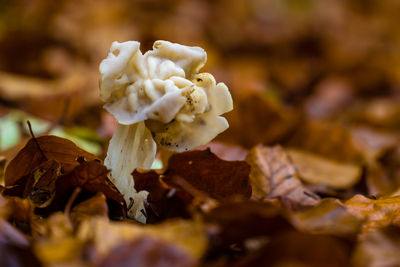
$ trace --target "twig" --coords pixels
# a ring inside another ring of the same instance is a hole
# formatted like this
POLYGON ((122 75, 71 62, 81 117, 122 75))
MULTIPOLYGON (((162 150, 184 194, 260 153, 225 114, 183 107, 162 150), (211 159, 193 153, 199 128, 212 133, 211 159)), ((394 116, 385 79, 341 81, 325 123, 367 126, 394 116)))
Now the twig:
POLYGON ((68 201, 65 207, 64 213, 66 217, 70 217, 69 216, 73 202, 74 202, 81 191, 81 189, 80 187, 76 187, 72 194, 68 200, 68 201))
POLYGON ((39 143, 36 138, 33 132, 31 124, 29 120, 27 120, 28 127, 32 138, 36 144, 38 149, 45 160, 49 160, 48 159, 41 148, 39 143))

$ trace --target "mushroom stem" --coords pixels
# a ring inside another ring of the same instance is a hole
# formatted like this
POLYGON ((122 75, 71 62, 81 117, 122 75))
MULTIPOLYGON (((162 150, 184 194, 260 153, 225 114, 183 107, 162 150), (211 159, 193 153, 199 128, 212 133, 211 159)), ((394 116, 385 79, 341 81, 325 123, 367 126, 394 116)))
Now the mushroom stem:
POLYGON ((144 209, 143 202, 139 200, 147 197, 147 192, 137 192, 134 187, 134 181, 132 175, 133 171, 137 168, 146 169, 150 169, 156 154, 156 144, 153 139, 150 132, 146 127, 144 121, 129 125, 118 124, 117 128, 110 141, 106 158, 104 164, 107 168, 111 170, 109 177, 123 195, 124 195, 125 202, 129 204, 133 198, 135 201, 132 206, 128 211, 129 215, 144 223, 146 219, 140 209, 144 209))

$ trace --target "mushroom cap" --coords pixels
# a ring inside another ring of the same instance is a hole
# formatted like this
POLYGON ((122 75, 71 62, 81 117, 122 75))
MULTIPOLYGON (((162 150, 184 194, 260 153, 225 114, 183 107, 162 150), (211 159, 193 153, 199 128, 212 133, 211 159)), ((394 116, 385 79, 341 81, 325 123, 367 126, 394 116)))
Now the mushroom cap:
POLYGON ((227 121, 219 115, 229 111, 233 108, 231 96, 227 87, 222 83, 216 84, 214 77, 208 73, 197 73, 205 65, 207 58, 206 52, 201 47, 191 47, 164 41, 156 41, 152 49, 143 55, 140 50, 140 43, 133 41, 120 43, 114 42, 107 57, 100 63, 100 95, 106 103, 104 107, 115 117, 120 124, 129 125, 144 121, 152 133, 155 141, 161 146, 167 149, 177 151, 185 151, 208 142, 228 127, 227 121))

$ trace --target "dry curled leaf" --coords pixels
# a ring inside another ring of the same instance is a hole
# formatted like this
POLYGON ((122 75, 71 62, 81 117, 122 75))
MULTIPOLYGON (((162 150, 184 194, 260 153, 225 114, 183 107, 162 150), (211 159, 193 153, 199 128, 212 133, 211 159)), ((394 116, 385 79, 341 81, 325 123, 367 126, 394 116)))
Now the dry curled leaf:
POLYGON ((364 156, 361 151, 356 145, 352 137, 350 130, 341 124, 324 121, 309 121, 299 127, 289 142, 289 146, 308 151, 342 162, 349 162, 358 163, 362 161, 364 156))
POLYGON ((293 226, 300 231, 313 234, 321 234, 341 236, 355 236, 359 231, 363 220, 351 214, 346 208, 338 199, 330 198, 324 198, 316 206, 302 208, 299 210, 291 210, 290 208, 285 211, 286 216, 293 226))
POLYGON ((53 160, 44 161, 28 175, 27 175, 16 181, 16 183, 10 186, 7 186, 3 192, 3 195, 15 196, 23 198, 27 198, 31 199, 33 204, 38 207, 43 208, 47 207, 53 199, 55 194, 55 183, 61 173, 61 165, 57 161, 53 160))
POLYGON ((394 179, 390 176, 388 172, 388 168, 386 168, 379 162, 373 162, 366 167, 366 174, 365 181, 368 191, 368 195, 386 195, 392 193, 400 184, 394 179))
POLYGON ((298 173, 289 156, 282 147, 278 146, 270 147, 266 147, 259 145, 250 150, 246 160, 251 166, 250 180, 253 192, 253 197, 260 199, 268 199, 280 197, 284 197, 289 199, 296 203, 304 205, 310 205, 318 203, 319 197, 315 194, 303 186, 299 178, 298 173))
POLYGON ((286 229, 290 225, 280 216, 280 203, 277 201, 269 201, 264 203, 246 200, 248 201, 232 202, 223 203, 204 215, 205 221, 213 226, 209 232, 212 237, 211 250, 216 251, 227 249, 233 244, 242 244, 247 240, 256 237, 273 235, 279 233, 282 229, 286 229))
POLYGON ((246 148, 251 148, 259 143, 270 144, 278 142, 284 138, 297 124, 298 115, 290 109, 283 106, 281 102, 277 99, 268 95, 263 92, 247 92, 241 95, 234 95, 234 99, 235 107, 232 112, 228 113, 227 116, 230 126, 228 130, 220 135, 217 139, 242 145, 246 148))
POLYGON ((363 236, 356 246, 354 253, 352 257, 352 266, 359 267, 371 267, 394 266, 400 266, 400 228, 392 226, 375 231, 373 231, 363 236))
POLYGON ((5 212, 7 220, 14 225, 20 230, 25 233, 31 233, 31 225, 33 218, 33 214, 34 206, 29 199, 23 199, 16 197, 5 197, 6 206, 1 208, 4 208, 3 212, 5 212))
POLYGON ((395 225, 400 226, 400 196, 384 197, 377 199, 371 199, 366 197, 362 195, 356 195, 344 203, 349 212, 355 216, 365 221, 362 227, 362 232, 364 233, 372 231, 392 224, 395 225))
POLYGON ((138 192, 144 190, 149 192, 145 205, 147 218, 145 223, 153 223, 164 219, 176 217, 188 218, 190 217, 189 206, 193 199, 191 195, 182 189, 177 187, 174 187, 164 182, 162 176, 154 171, 144 172, 140 172, 136 170, 132 175, 135 182, 135 188, 138 192))
POLYGON ((93 251, 95 258, 100 259, 109 254, 111 250, 117 247, 121 243, 134 241, 144 237, 148 237, 168 243, 180 249, 186 254, 195 259, 201 258, 204 254, 207 248, 208 242, 205 231, 205 226, 201 221, 197 220, 193 221, 175 220, 168 221, 155 225, 144 226, 127 223, 122 223, 110 222, 106 219, 97 217, 83 222, 78 229, 77 236, 82 242, 91 241, 93 245, 93 251))
POLYGON ((251 266, 273 266, 296 267, 318 267, 322 266, 327 267, 336 267, 349 266, 350 260, 349 260, 352 247, 351 243, 347 241, 327 235, 312 235, 290 230, 288 230, 275 236, 263 247, 255 253, 249 255, 232 266, 240 267, 251 266))
POLYGON ((79 225, 83 221, 89 219, 93 216, 99 216, 104 218, 108 218, 108 208, 105 195, 101 192, 98 192, 96 195, 89 199, 80 203, 73 207, 70 214, 71 220, 75 226, 79 225))
POLYGON ((99 265, 99 267, 118 266, 132 266, 177 267, 192 267, 197 266, 196 261, 191 257, 175 246, 173 244, 150 237, 144 236, 130 242, 123 243, 112 250, 99 265))
POLYGON ((81 188, 83 192, 79 193, 90 197, 99 192, 104 194, 108 201, 112 201, 112 203, 108 203, 113 206, 112 212, 119 210, 121 215, 124 204, 124 200, 122 195, 107 177, 108 171, 105 166, 96 160, 86 162, 82 162, 70 172, 59 177, 56 182, 55 189, 55 197, 48 209, 49 211, 62 209, 69 199, 73 190, 76 188, 81 188))
POLYGON ((61 213, 53 213, 50 217, 36 222, 36 234, 41 236, 39 237, 34 244, 34 252, 42 263, 46 265, 55 265, 63 263, 67 264, 76 265, 81 261, 84 242, 76 238, 73 233, 73 227, 68 217, 61 213))
POLYGON ((56 190, 64 191, 72 187, 80 187, 94 193, 98 192, 102 192, 106 197, 115 201, 122 204, 123 200, 122 196, 116 188, 107 177, 108 171, 105 166, 98 161, 94 160, 94 161, 83 162, 79 165, 75 167, 73 171, 59 178, 56 185, 56 190))
POLYGON ((238 195, 249 198, 251 194, 251 187, 249 183, 249 177, 250 167, 245 161, 229 161, 221 160, 208 149, 203 151, 193 151, 172 155, 168 162, 168 168, 165 174, 165 180, 168 184, 170 181, 174 182, 174 177, 180 177, 196 189, 204 192, 210 196, 218 200, 226 199, 235 195, 238 195))
POLYGON ((342 163, 308 152, 295 149, 288 149, 287 152, 295 165, 302 180, 310 184, 326 185, 335 189, 348 189, 354 186, 359 181, 361 174, 361 167, 357 165, 348 163, 342 163))
POLYGON ((107 177, 108 171, 95 156, 79 148, 69 140, 53 136, 44 136, 37 138, 32 138, 28 143, 9 164, 6 171, 6 179, 9 184, 2 194, 6 195, 17 196, 31 199, 36 208, 35 213, 48 216, 52 212, 58 210, 63 210, 73 191, 77 188, 83 189, 78 202, 88 199, 98 192, 102 192, 106 196, 108 205, 112 207, 110 216, 114 218, 123 218, 123 212, 124 202, 123 197, 107 177), (21 169, 18 164, 24 164, 21 169))
POLYGON ((363 153, 366 160, 370 163, 378 159, 386 152, 396 147, 399 141, 399 137, 394 134, 390 132, 380 131, 375 129, 371 127, 361 126, 356 127, 351 127, 351 134, 354 141, 355 146, 363 153))
POLYGON ((82 157, 89 161, 96 159, 96 156, 85 151, 76 146, 74 143, 66 139, 54 136, 43 136, 36 138, 31 138, 22 150, 11 160, 6 169, 5 174, 5 185, 8 186, 14 185, 17 181, 25 176, 29 175, 42 163, 48 160, 53 160, 61 164, 61 172, 67 173, 75 167, 79 165, 78 158, 82 157))

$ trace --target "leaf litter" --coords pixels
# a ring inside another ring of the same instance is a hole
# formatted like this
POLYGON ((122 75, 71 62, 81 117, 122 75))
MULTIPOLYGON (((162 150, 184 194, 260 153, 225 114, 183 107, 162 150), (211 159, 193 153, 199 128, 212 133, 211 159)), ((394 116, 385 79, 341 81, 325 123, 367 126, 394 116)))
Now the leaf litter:
POLYGON ((16 4, 4 3, 0 15, 0 33, 0 166, 1 193, 0 202, 0 247, 1 266, 254 266, 399 266, 399 232, 400 149, 399 142, 399 51, 391 48, 399 45, 396 1, 361 3, 307 1, 295 4, 285 0, 278 5, 254 0, 208 1, 135 2, 121 1, 112 4, 100 1, 94 9, 92 1, 64 1, 57 8, 47 0, 24 8, 26 3, 16 0, 16 4), (117 40, 141 39, 145 50, 157 38, 206 47, 209 55, 207 69, 219 80, 227 81, 234 100, 234 110, 226 115, 231 127, 213 142, 194 151, 180 154, 158 151, 160 169, 151 171, 134 170, 135 190, 149 192, 141 211, 147 218, 147 225, 140 224, 125 214, 129 205, 108 178, 108 171, 103 164, 107 140, 115 130, 115 122, 102 109, 98 94, 98 64, 111 42, 117 40), (24 122, 29 118, 32 122, 37 138, 30 138, 24 122), (61 135, 65 138, 47 135, 43 125, 54 130, 49 133, 61 135))
POLYGON ((237 157, 247 154, 246 160, 221 160, 212 151, 213 147, 220 155, 232 150, 232 145, 220 144, 206 149, 169 155, 163 170, 134 170, 135 190, 149 192, 143 212, 148 218, 148 226, 137 223, 126 215, 127 204, 120 193, 108 178, 108 171, 97 157, 79 148, 68 140, 53 136, 31 137, 26 145, 7 166, 2 200, 3 212, 2 218, 9 228, 25 238, 30 236, 32 241, 19 246, 35 261, 44 265, 71 264, 106 266, 111 262, 150 265, 162 265, 167 262, 175 266, 194 266, 200 263, 242 266, 280 263, 317 265, 323 257, 332 257, 331 267, 360 261, 363 253, 368 253, 367 240, 372 233, 399 225, 397 201, 398 195, 374 198, 357 195, 347 200, 319 195, 310 184, 324 185, 332 190, 353 190, 361 175, 354 162, 344 163, 308 152, 277 146, 257 146, 245 153, 241 152, 237 157), (309 254, 305 248, 299 252, 299 247, 309 246, 314 243, 320 245, 319 255, 309 254), (325 247, 330 242, 339 247, 331 255, 325 247), (292 246, 285 245, 288 240, 296 240, 292 246), (271 253, 279 248, 284 249, 279 252, 271 253), (138 251, 133 254, 128 251, 138 251))

